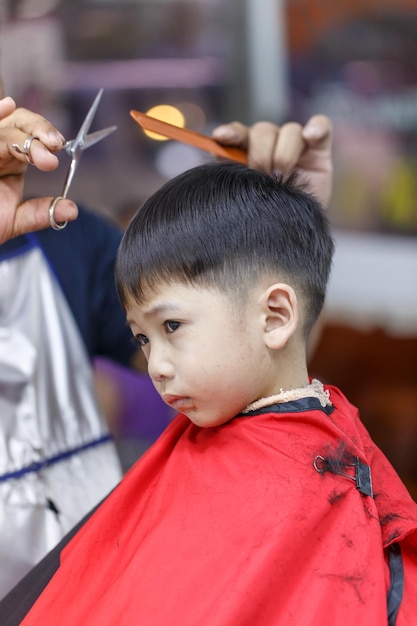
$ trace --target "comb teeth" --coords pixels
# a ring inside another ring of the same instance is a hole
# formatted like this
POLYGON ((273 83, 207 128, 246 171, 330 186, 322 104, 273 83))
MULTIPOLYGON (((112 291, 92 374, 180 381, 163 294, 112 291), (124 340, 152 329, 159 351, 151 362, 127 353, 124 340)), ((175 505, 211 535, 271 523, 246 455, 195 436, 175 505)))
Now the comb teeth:
POLYGON ((245 151, 235 148, 227 147, 223 146, 211 138, 207 136, 188 129, 179 127, 157 119, 135 110, 130 110, 131 117, 144 129, 170 139, 185 143, 220 157, 236 161, 247 165, 247 155, 245 151))

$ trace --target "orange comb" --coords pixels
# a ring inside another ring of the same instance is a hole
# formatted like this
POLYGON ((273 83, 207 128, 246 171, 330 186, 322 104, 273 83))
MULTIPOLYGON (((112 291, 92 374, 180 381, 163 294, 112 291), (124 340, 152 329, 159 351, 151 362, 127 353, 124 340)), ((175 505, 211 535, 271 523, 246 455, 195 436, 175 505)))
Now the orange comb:
POLYGON ((153 132, 168 138, 188 144, 211 153, 217 156, 247 164, 247 153, 243 150, 236 148, 223 146, 213 139, 207 136, 191 130, 179 127, 157 119, 135 110, 131 110, 129 115, 144 129, 153 132))

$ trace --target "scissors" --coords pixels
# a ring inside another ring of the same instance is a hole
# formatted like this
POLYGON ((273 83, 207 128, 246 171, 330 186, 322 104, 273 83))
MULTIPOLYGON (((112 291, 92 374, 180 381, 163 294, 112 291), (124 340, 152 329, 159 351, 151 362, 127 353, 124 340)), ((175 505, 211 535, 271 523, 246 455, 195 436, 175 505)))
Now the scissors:
POLYGON ((84 150, 92 146, 103 139, 117 128, 115 125, 89 134, 87 134, 100 102, 104 89, 100 89, 95 98, 79 130, 77 135, 74 139, 66 141, 63 148, 71 158, 71 160, 64 184, 62 194, 52 200, 49 209, 49 219, 51 227, 55 230, 61 230, 66 227, 67 222, 57 223, 54 217, 54 211, 58 201, 66 198, 71 184, 78 166, 82 154, 84 150))

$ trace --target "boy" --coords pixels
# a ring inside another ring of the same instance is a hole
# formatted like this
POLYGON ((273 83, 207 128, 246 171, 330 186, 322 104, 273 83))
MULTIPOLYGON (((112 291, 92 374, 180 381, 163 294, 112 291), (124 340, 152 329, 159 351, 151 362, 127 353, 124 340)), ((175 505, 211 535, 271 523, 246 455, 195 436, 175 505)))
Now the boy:
POLYGON ((166 626, 336 625, 349 623, 369 626, 417 624, 417 507, 390 465, 370 439, 353 408, 338 389, 309 380, 306 363, 306 340, 323 304, 334 247, 321 205, 291 178, 278 180, 235 163, 196 167, 163 186, 140 209, 127 230, 118 253, 116 282, 129 325, 148 361, 149 372, 161 397, 180 414, 61 554, 61 565, 22 624, 109 624, 166 626))

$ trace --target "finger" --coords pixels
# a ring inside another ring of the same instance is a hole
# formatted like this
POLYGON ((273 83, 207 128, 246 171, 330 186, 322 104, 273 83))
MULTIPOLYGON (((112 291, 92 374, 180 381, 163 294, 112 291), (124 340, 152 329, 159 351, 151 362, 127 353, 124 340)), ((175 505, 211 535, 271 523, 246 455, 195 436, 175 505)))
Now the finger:
POLYGON ((36 137, 32 142, 30 148, 30 157, 33 165, 35 165, 39 170, 44 171, 50 171, 55 169, 58 165, 59 161, 56 155, 49 151, 49 149, 39 140, 36 137))
POLYGON ((331 121, 326 115, 315 115, 310 118, 304 127, 303 132, 303 137, 309 146, 321 150, 331 150, 333 130, 331 121))
POLYGON ((307 144, 307 148, 300 160, 300 167, 312 172, 318 172, 331 174, 333 169, 332 156, 332 144, 333 136, 332 125, 329 119, 325 116, 315 116, 309 120, 303 130, 303 136, 307 144))
POLYGON ((50 122, 40 115, 23 108, 17 108, 8 119, 0 121, 0 128, 11 127, 17 129, 27 136, 31 135, 36 137, 53 152, 60 150, 65 142, 64 136, 50 122))
POLYGON ((237 147, 247 151, 249 134, 249 129, 241 123, 236 121, 228 124, 221 125, 215 128, 212 132, 212 137, 221 144, 237 147))
POLYGON ((4 129, 2 132, 0 128, 0 141, 8 144, 9 153, 15 158, 24 163, 28 162, 35 166, 42 171, 50 171, 56 169, 59 163, 57 156, 50 151, 37 137, 34 137, 30 144, 29 150, 27 154, 23 153, 23 148, 26 140, 30 137, 21 131, 16 129, 4 129))
POLYGON ((302 126, 295 122, 290 122, 283 125, 280 129, 273 156, 273 170, 278 170, 285 174, 289 174, 298 165, 301 156, 305 150, 307 145, 302 134, 302 126))
POLYGON ((14 100, 10 97, 7 97, 0 99, 0 119, 4 119, 2 118, 9 116, 15 110, 16 106, 14 100))
MULTIPOLYGON (((39 198, 28 200, 21 204, 16 211, 16 217, 14 225, 16 231, 15 235, 50 228, 49 211, 49 207, 54 198, 39 198)), ((78 208, 70 199, 61 199, 56 205, 54 213, 55 221, 59 223, 67 221, 74 221, 78 216, 78 208)))
POLYGON ((280 131, 279 127, 272 123, 264 121, 256 123, 250 127, 249 131, 248 150, 248 162, 249 166, 270 173, 274 170, 274 156, 278 138, 280 131))

